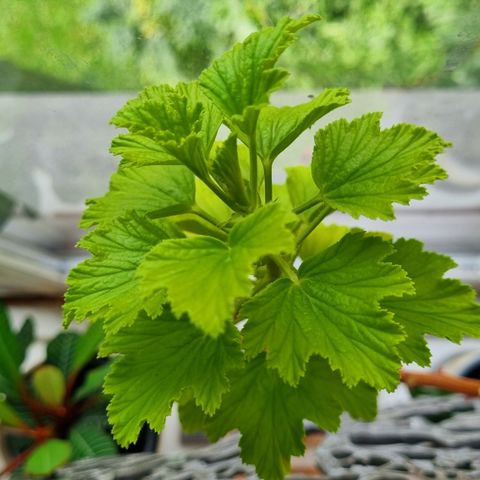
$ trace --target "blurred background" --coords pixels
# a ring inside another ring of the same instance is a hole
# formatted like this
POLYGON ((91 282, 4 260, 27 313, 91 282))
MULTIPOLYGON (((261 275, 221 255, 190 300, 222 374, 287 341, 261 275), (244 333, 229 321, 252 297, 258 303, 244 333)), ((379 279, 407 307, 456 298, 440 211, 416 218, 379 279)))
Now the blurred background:
MULTIPOLYGON (((459 266, 452 274, 480 287, 480 0, 244 0, 25 0, 0 0, 0 297, 9 305, 15 329, 27 315, 32 315, 37 326, 37 337, 26 364, 32 364, 42 356, 46 341, 61 330, 61 305, 66 273, 84 254, 73 246, 82 233, 77 226, 86 198, 103 194, 118 161, 107 152, 115 131, 108 123, 114 112, 140 89, 151 84, 193 79, 217 56, 250 33, 287 15, 298 16, 309 11, 322 14, 324 21, 302 33, 300 41, 287 51, 281 62, 292 73, 285 90, 273 96, 275 104, 292 104, 306 101, 308 96, 330 86, 351 87, 353 103, 328 116, 324 123, 339 117, 351 118, 371 110, 383 110, 385 127, 402 120, 427 126, 455 144, 441 159, 451 178, 431 188, 431 194, 425 202, 397 210, 398 221, 392 224, 359 220, 356 224, 404 236, 420 238, 431 248, 453 255, 459 266)), ((313 143, 313 131, 305 133, 277 164, 277 181, 283 178, 282 167, 300 162, 308 163, 313 143)), ((434 366, 452 355, 478 348, 478 343, 468 339, 460 347, 433 343, 434 366)), ((340 215, 330 221, 354 223, 340 215)))

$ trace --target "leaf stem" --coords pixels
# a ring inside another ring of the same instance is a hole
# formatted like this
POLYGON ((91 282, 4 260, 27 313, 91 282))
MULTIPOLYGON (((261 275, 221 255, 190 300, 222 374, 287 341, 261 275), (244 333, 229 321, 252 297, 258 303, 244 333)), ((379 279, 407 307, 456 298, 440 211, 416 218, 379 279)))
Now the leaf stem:
POLYGON ((292 210, 295 214, 300 214, 313 207, 321 203, 322 201, 319 195, 317 195, 300 205, 296 207, 292 210))
POLYGON ((0 478, 12 472, 24 463, 24 462, 33 451, 46 440, 38 440, 31 446, 19 454, 10 461, 0 472, 0 478))
POLYGON ((286 275, 293 283, 298 283, 298 276, 296 270, 286 261, 282 257, 278 255, 270 255, 269 258, 275 263, 282 273, 286 275))
POLYGON ((303 242, 315 229, 322 221, 325 218, 331 213, 332 213, 333 209, 326 205, 322 205, 318 210, 313 220, 301 234, 297 240, 297 250, 299 246, 300 247, 303 242))
POLYGON ((252 132, 249 137, 249 146, 250 168, 250 172, 251 206, 252 210, 255 210, 257 205, 258 174, 257 156, 256 135, 256 120, 255 122, 255 128, 252 129, 252 132))
POLYGON ((198 216, 224 232, 228 234, 228 232, 221 224, 216 218, 209 214, 204 210, 197 206, 194 206, 190 212, 198 216))
POLYGON ((235 202, 219 187, 210 179, 201 179, 209 189, 234 211, 241 212, 246 212, 246 209, 235 202))
POLYGON ((264 173, 265 191, 265 203, 271 202, 272 200, 272 189, 273 191, 272 182, 272 162, 267 158, 263 164, 264 173))

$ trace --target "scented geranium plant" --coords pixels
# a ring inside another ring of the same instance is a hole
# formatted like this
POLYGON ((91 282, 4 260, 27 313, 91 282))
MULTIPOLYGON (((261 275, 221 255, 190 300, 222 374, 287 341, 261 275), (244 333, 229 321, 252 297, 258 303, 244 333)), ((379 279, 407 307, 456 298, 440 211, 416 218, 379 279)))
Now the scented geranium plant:
POLYGON ((425 251, 418 240, 400 239, 321 223, 333 212, 384 220, 394 220, 393 203, 407 204, 426 195, 425 186, 447 176, 434 159, 450 144, 423 127, 407 124, 380 129, 381 113, 370 113, 351 121, 337 120, 316 132, 311 167, 290 167, 285 186, 272 183, 273 162, 297 137, 327 113, 350 102, 346 88, 328 88, 306 103, 278 108, 268 103, 271 92, 280 88, 289 73, 275 65, 284 50, 295 40, 298 31, 319 19, 314 14, 298 19, 285 19, 254 34, 215 61, 195 82, 149 87, 119 110, 111 122, 128 131, 113 139, 112 152, 122 158, 106 195, 89 201, 81 225, 94 228, 79 244, 93 255, 70 272, 65 307, 66 325, 74 320, 102 322, 106 336, 100 354, 116 358, 103 386, 111 398, 108 410, 116 440, 123 446, 135 441, 144 422, 160 432, 174 401, 179 403, 184 428, 205 431, 213 441, 233 429, 240 430, 243 461, 254 464, 260 477, 280 480, 288 470, 290 456, 303 454, 303 419, 308 419, 328 430, 336 430, 344 410, 355 418, 374 419, 377 391, 396 389, 402 364, 428 365, 430 353, 423 335, 431 334, 458 342, 465 335, 480 336, 480 314, 472 288, 442 276, 455 265, 448 257, 425 251), (220 126, 229 130, 218 139, 220 126))

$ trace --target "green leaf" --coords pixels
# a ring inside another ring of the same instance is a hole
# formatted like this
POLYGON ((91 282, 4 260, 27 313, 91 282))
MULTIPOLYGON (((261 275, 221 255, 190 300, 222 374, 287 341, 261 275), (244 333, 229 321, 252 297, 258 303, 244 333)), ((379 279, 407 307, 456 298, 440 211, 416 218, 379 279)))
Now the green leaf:
POLYGON ((333 89, 326 89, 319 95, 309 102, 294 106, 290 106, 278 107, 270 105, 262 109, 259 116, 257 127, 257 152, 264 162, 271 165, 278 155, 282 152, 302 133, 309 128, 319 119, 331 111, 350 102, 348 89, 337 88, 333 89))
POLYGON ((100 323, 90 325, 87 331, 82 334, 79 338, 75 350, 71 367, 72 371, 79 371, 91 360, 96 356, 100 344, 104 337, 102 326, 100 323))
POLYGON ((200 75, 199 82, 205 93, 217 106, 226 115, 238 124, 246 124, 240 129, 248 134, 250 129, 254 124, 259 109, 268 103, 270 93, 280 87, 288 74, 285 70, 273 67, 284 50, 296 39, 295 32, 320 19, 319 15, 307 15, 298 20, 285 17, 275 27, 268 27, 250 35, 244 42, 236 44, 232 49, 216 60, 200 75))
POLYGON ((20 329, 16 334, 18 342, 20 347, 21 353, 21 363, 24 361, 27 349, 30 346, 34 339, 34 327, 32 318, 27 318, 24 322, 20 329))
POLYGON ((64 316, 67 324, 74 320, 81 321, 87 318, 92 321, 102 320, 106 334, 113 334, 124 326, 132 324, 142 310, 154 313, 160 313, 164 300, 164 292, 158 291, 143 301, 136 274, 137 269, 146 254, 158 243, 178 235, 177 231, 168 224, 159 220, 149 220, 132 212, 125 217, 116 219, 110 226, 98 229, 84 237, 80 244, 95 256, 81 263, 71 271, 67 281, 69 288, 65 297, 64 316))
MULTIPOLYGON (((150 86, 144 89, 138 97, 127 102, 112 119, 111 123, 118 127, 126 128, 132 133, 139 134, 161 141, 167 141, 171 140, 178 144, 191 135, 192 131, 202 133, 204 150, 207 154, 215 139, 222 120, 222 115, 203 93, 196 82, 186 83, 180 82, 175 88, 168 85, 150 86)), ((168 156, 169 151, 166 147, 163 157, 168 156)))
POLYGON ((352 405, 363 404, 363 410, 353 409, 354 416, 361 414, 366 419, 373 419, 376 413, 376 391, 362 383, 350 390, 343 384, 339 374, 332 371, 325 360, 315 357, 310 360, 306 374, 296 389, 287 385, 272 370, 268 369, 262 356, 249 363, 246 369, 232 375, 232 387, 223 400, 221 408, 215 416, 206 423, 207 431, 212 440, 216 440, 231 430, 238 428, 242 434, 240 442, 243 461, 255 464, 258 476, 270 480, 281 480, 289 472, 290 455, 302 455, 305 449, 303 441, 304 436, 303 419, 309 419, 330 432, 338 428, 342 411, 352 405))
POLYGON ((113 139, 110 152, 115 155, 120 155, 123 159, 121 163, 122 166, 130 167, 156 165, 181 165, 180 161, 171 154, 163 145, 159 144, 154 140, 143 135, 127 133, 119 135, 113 139))
POLYGON ((111 152, 124 156, 124 163, 137 165, 154 164, 170 164, 179 163, 185 165, 201 178, 208 178, 206 161, 222 120, 220 112, 205 96, 195 82, 190 84, 180 83, 174 88, 164 85, 147 87, 137 98, 130 101, 112 118, 112 123, 120 127, 128 128, 131 133, 122 135, 113 141, 111 152))
POLYGON ((83 422, 77 424, 70 430, 68 438, 72 447, 72 459, 75 460, 83 458, 91 458, 103 456, 113 455, 117 453, 117 448, 113 440, 107 432, 103 431, 99 426, 89 423, 83 422))
POLYGON ((225 222, 231 217, 233 213, 231 209, 218 197, 200 180, 196 178, 195 183, 196 194, 195 199, 196 205, 213 217, 217 219, 220 223, 225 222))
POLYGON ((7 310, 3 303, 0 303, 0 377, 4 377, 4 385, 8 387, 9 392, 4 393, 13 393, 16 389, 17 383, 20 377, 20 372, 19 368, 23 359, 23 354, 22 347, 11 327, 7 310))
POLYGON ((53 406, 57 406, 62 404, 66 393, 66 382, 65 377, 61 370, 57 367, 52 365, 44 365, 34 371, 32 377, 32 387, 37 397, 45 404, 53 406))
POLYGON ((117 127, 128 129, 130 133, 142 134, 147 136, 161 138, 178 142, 187 137, 197 128, 202 108, 201 104, 196 102, 190 102, 186 96, 180 94, 176 88, 166 84, 155 86, 149 86, 140 93, 138 97, 128 101, 116 114, 110 122, 117 127))
POLYGON ((14 427, 18 427, 25 426, 25 422, 22 420, 13 407, 7 401, 7 397, 4 393, 0 393, 0 425, 5 425, 14 427))
POLYGON ((246 191, 238 155, 237 138, 233 133, 225 142, 218 142, 212 157, 210 170, 214 178, 224 191, 229 192, 234 200, 241 205, 248 206, 249 202, 246 191))
POLYGON ((252 284, 250 277, 254 272, 253 264, 265 255, 294 251, 294 239, 290 231, 285 227, 291 217, 279 204, 271 203, 259 209, 238 222, 230 231, 227 243, 211 237, 200 237, 165 241, 158 245, 149 253, 139 269, 141 280, 141 289, 145 299, 165 288, 174 313, 179 316, 185 312, 189 314, 192 322, 208 334, 215 336, 223 332, 228 319, 232 319, 235 308, 235 299, 249 295, 252 284))
POLYGON ((318 189, 313 180, 310 168, 302 165, 301 166, 297 166, 286 168, 287 176, 286 184, 292 207, 297 207, 307 202, 318 195, 318 189))
POLYGON ((281 377, 291 384, 296 386, 305 372, 307 362, 311 355, 318 354, 328 359, 333 369, 339 370, 346 384, 352 386, 362 380, 379 389, 393 390, 399 382, 400 359, 396 356, 395 346, 405 338, 401 329, 393 320, 393 315, 380 307, 379 302, 386 296, 398 296, 413 292, 413 287, 406 274, 400 267, 384 261, 393 250, 393 246, 377 237, 368 237, 360 233, 351 233, 346 235, 337 243, 305 261, 299 269, 297 283, 285 278, 275 281, 244 305, 241 313, 248 321, 243 331, 247 356, 252 357, 266 349, 268 366, 277 369, 281 377))
POLYGON ((200 118, 200 129, 203 149, 206 159, 208 155, 216 139, 218 131, 222 123, 223 118, 223 114, 217 107, 205 94, 198 82, 183 83, 181 81, 176 87, 180 95, 184 95, 188 100, 190 104, 195 105, 200 103, 202 107, 202 112, 200 118))
POLYGON ((154 213, 158 216, 163 214, 168 215, 170 209, 174 208, 178 211, 189 211, 194 202, 195 194, 194 179, 192 174, 184 166, 162 166, 155 165, 133 168, 124 167, 112 176, 109 192, 103 197, 87 200, 88 207, 84 212, 80 226, 85 229, 96 224, 105 225, 110 223, 120 216, 124 216, 129 211, 135 211, 142 215, 154 213))
POLYGON ((324 250, 338 242, 342 238, 350 231, 349 227, 333 224, 326 225, 320 224, 313 231, 302 243, 299 254, 302 259, 306 259, 324 250))
POLYGON ((356 218, 362 215, 373 219, 377 218, 389 220, 394 218, 393 203, 409 204, 410 200, 423 198, 428 192, 420 185, 432 183, 438 179, 446 178, 446 174, 435 162, 435 157, 450 145, 435 134, 421 127, 407 124, 399 124, 384 130, 380 130, 381 113, 371 113, 349 122, 343 119, 334 122, 317 132, 312 162, 312 174, 324 202, 332 208, 349 214, 356 218))
POLYGON ((79 340, 79 336, 77 333, 69 332, 65 332, 58 335, 47 344, 47 357, 46 362, 59 368, 63 374, 66 379, 71 371, 74 358, 79 340))
POLYGON ((35 449, 25 462, 24 470, 27 474, 44 476, 51 475, 56 469, 70 461, 72 454, 72 447, 69 441, 56 439, 52 439, 47 441, 35 449))
POLYGON ((105 392, 113 396, 108 408, 109 419, 113 426, 114 437, 123 447, 135 441, 144 422, 148 422, 151 428, 158 432, 162 429, 166 417, 170 413, 172 402, 180 399, 185 390, 191 392, 197 404, 208 413, 213 413, 219 407, 222 396, 229 387, 226 375, 229 371, 242 365, 243 356, 239 343, 239 335, 234 326, 229 325, 225 333, 215 339, 206 335, 190 323, 186 317, 177 319, 167 309, 160 318, 152 319, 142 315, 132 327, 120 331, 117 335, 107 338, 102 348, 102 355, 121 354, 120 358, 115 361, 105 383, 105 392))
POLYGON ((95 394, 100 392, 104 379, 110 368, 110 364, 107 363, 89 371, 88 372, 83 383, 75 392, 73 399, 76 401, 80 401, 85 399, 95 394))
POLYGON ((476 294, 472 288, 455 279, 444 279, 443 274, 454 267, 455 263, 448 257, 435 253, 422 250, 421 241, 401 239, 395 243, 395 252, 388 257, 388 261, 400 265, 414 282, 415 290, 414 294, 405 295, 401 298, 386 298, 381 302, 384 307, 395 314, 395 319, 403 328, 406 334, 405 340, 397 347, 404 361, 408 363, 415 362, 423 366, 429 365, 430 353, 424 339, 424 334, 430 334, 459 343, 465 335, 480 338, 480 306, 475 302, 476 294))

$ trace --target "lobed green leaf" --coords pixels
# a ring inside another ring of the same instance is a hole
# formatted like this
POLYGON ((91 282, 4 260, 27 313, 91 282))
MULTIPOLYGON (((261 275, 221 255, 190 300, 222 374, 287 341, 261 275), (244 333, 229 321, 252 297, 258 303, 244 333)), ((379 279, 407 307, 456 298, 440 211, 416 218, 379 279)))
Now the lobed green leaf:
POLYGON ((124 157, 124 163, 136 165, 153 165, 184 164, 202 179, 208 176, 206 161, 222 120, 220 112, 203 94, 196 83, 179 83, 175 88, 165 85, 147 87, 137 98, 129 101, 111 120, 114 125, 128 129, 131 133, 119 135, 112 143, 111 152, 124 157))
POLYGON ((397 347, 403 361, 408 363, 413 362, 426 366, 430 364, 430 353, 424 338, 425 333, 448 339, 454 342, 460 342, 464 336, 480 337, 480 306, 475 302, 476 294, 472 288, 455 279, 446 279, 442 276, 456 265, 453 260, 446 256, 422 250, 422 243, 416 240, 399 239, 395 244, 395 252, 389 256, 388 260, 401 266, 412 280, 415 287, 415 293, 407 294, 400 298, 386 298, 381 302, 384 307, 395 314, 395 321, 401 325, 406 335, 404 341, 397 347))
POLYGON ((177 320, 167 308, 159 318, 151 319, 143 315, 131 326, 106 339, 101 351, 102 355, 121 354, 120 358, 115 361, 105 381, 105 392, 113 396, 108 407, 109 420, 113 425, 113 435, 123 447, 136 440, 142 426, 146 421, 157 433, 163 428, 165 417, 169 415, 173 401, 179 400, 186 391, 192 393, 196 403, 206 412, 212 415, 220 405, 222 396, 230 388, 226 374, 233 369, 241 367, 243 358, 239 343, 239 335, 234 326, 229 325, 224 333, 216 338, 209 337, 189 322, 186 315, 177 320))
POLYGON ((210 335, 216 336, 224 331, 226 322, 233 317, 236 299, 250 295, 252 283, 249 277, 254 273, 253 264, 266 255, 292 252, 295 246, 293 236, 286 226, 292 217, 278 204, 272 202, 236 223, 230 232, 226 243, 211 237, 201 236, 192 238, 168 240, 157 245, 147 256, 140 267, 139 272, 143 297, 147 299, 165 288, 174 313, 179 316, 186 312, 193 323, 210 335))
POLYGON ((377 237, 368 237, 361 233, 351 233, 346 235, 337 243, 305 261, 298 271, 298 283, 286 278, 278 279, 243 305, 242 314, 248 321, 244 330, 246 353, 251 358, 266 349, 268 366, 275 368, 284 380, 296 386, 305 373, 308 360, 314 353, 328 359, 333 369, 339 370, 346 384, 352 386, 363 380, 378 389, 394 390, 399 381, 400 360, 396 354, 395 346, 405 338, 402 330, 393 320, 393 315, 380 307, 379 301, 388 296, 401 296, 405 293, 413 293, 413 287, 405 272, 398 266, 388 263, 384 259, 393 252, 393 246, 377 237))
POLYGON ((240 442, 243 461, 255 464, 257 472, 263 479, 280 480, 289 472, 290 455, 302 455, 305 449, 303 441, 304 436, 303 419, 307 418, 329 431, 336 430, 340 423, 340 415, 345 410, 350 410, 354 416, 372 420, 376 413, 376 391, 362 383, 351 389, 344 385, 339 374, 332 371, 327 362, 319 357, 314 357, 310 360, 305 376, 295 388, 283 382, 274 371, 267 368, 264 357, 260 356, 248 363, 245 369, 232 374, 232 388, 225 396, 220 409, 212 418, 204 417, 197 425, 203 425, 212 440, 216 440, 231 430, 238 428, 242 434, 240 442), (361 402, 362 408, 356 407, 361 402))
POLYGON ((189 211, 195 200, 195 187, 193 174, 183 166, 162 166, 155 165, 134 168, 122 167, 111 177, 110 190, 103 197, 87 200, 88 207, 84 212, 80 226, 85 229, 97 224, 106 225, 130 211, 134 211, 142 215, 154 213, 158 216, 169 215, 172 208, 177 212, 189 211))
POLYGON ((393 203, 409 204, 410 200, 423 198, 428 192, 421 184, 428 184, 446 177, 446 173, 435 162, 435 157, 450 145, 436 134, 421 127, 407 124, 399 124, 384 130, 380 129, 381 113, 370 113, 349 122, 343 119, 334 122, 317 132, 312 162, 312 176, 318 188, 322 200, 333 209, 347 213, 356 218, 362 215, 371 218, 389 220, 394 218, 393 203))
POLYGON ((205 93, 226 116, 230 126, 237 125, 241 132, 248 134, 255 125, 259 110, 268 103, 270 93, 280 87, 288 74, 285 70, 273 67, 283 52, 296 38, 295 32, 320 19, 319 15, 307 15, 298 20, 285 17, 275 26, 265 28, 258 32, 251 34, 244 42, 236 44, 233 48, 218 59, 200 75, 199 83, 205 93))
MULTIPOLYGON (((264 163, 271 165, 278 155, 286 149, 302 133, 309 128, 318 120, 329 112, 350 102, 348 89, 340 88, 327 89, 310 101, 299 105, 279 107, 269 105, 262 109, 258 117, 256 140, 258 154, 262 159, 264 163)), ((242 138, 248 145, 248 138, 242 138)))
POLYGON ((142 297, 136 271, 145 256, 155 245, 167 239, 179 236, 179 232, 170 225, 159 220, 148 220, 131 211, 131 213, 112 222, 109 226, 100 228, 88 234, 79 244, 94 254, 93 258, 86 260, 70 271, 67 283, 69 287, 65 296, 64 315, 66 325, 74 320, 81 321, 88 317, 91 321, 102 320, 106 334, 113 334, 121 328, 134 322, 139 312, 143 310, 155 314, 161 312, 165 297, 163 291, 157 291, 145 301, 142 297))

